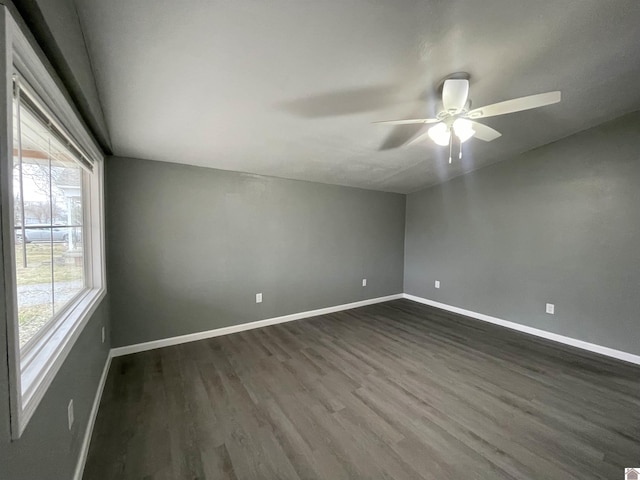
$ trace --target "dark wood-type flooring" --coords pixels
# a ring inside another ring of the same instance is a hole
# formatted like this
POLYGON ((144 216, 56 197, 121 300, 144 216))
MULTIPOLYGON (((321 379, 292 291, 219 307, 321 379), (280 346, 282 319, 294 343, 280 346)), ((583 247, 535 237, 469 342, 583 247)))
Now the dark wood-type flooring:
POLYGON ((84 476, 85 480, 118 479, 434 479, 623 479, 625 467, 640 466, 640 368, 405 300, 391 302, 117 358, 112 363, 94 431, 84 476))

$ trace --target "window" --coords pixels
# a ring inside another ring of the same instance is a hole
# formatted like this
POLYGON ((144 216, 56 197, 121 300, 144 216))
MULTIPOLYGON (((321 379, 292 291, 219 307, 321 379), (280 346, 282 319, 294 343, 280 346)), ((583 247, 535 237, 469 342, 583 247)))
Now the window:
POLYGON ((50 322, 63 312, 86 287, 84 238, 83 233, 83 185, 90 173, 84 170, 81 154, 67 145, 67 141, 53 131, 45 113, 29 100, 16 79, 14 83, 13 112, 13 195, 15 238, 15 266, 17 298, 19 344, 22 352, 34 344, 50 322))
POLYGON ((2 268, 4 283, 4 302, 0 302, 0 311, 7 323, 7 348, 10 366, 11 428, 14 439, 20 436, 80 333, 106 293, 105 286, 103 224, 103 158, 101 152, 35 50, 4 7, 0 6, 0 35, 10 40, 1 47, 7 64, 13 63, 13 79, 0 75, 0 88, 5 90, 0 102, 5 118, 0 120, 11 134, 9 139, 0 134, 0 184, 3 204, 11 208, 2 208, 2 268))

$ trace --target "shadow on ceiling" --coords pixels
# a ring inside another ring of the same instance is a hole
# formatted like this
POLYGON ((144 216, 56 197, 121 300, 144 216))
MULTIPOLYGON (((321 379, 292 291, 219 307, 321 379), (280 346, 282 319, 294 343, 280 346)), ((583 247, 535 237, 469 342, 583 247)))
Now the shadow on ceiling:
MULTIPOLYGON (((309 96, 275 104, 277 109, 298 117, 306 119, 340 116, 376 111, 389 107, 413 102, 399 98, 397 86, 385 84, 376 86, 348 89, 309 96)), ((390 131, 378 149, 382 151, 398 148, 403 145, 412 138, 424 127, 420 124, 416 125, 409 124, 391 127, 372 125, 372 128, 380 128, 390 131)), ((426 115, 423 107, 412 112, 404 118, 414 118, 426 115)), ((432 92, 425 91, 415 100, 423 102, 433 98, 432 92)), ((379 118, 384 121, 387 118, 379 118)))
POLYGON ((372 111, 401 103, 397 94, 397 86, 389 85, 379 85, 368 87, 348 89, 309 96, 276 104, 276 108, 302 118, 316 118, 348 115, 372 111))

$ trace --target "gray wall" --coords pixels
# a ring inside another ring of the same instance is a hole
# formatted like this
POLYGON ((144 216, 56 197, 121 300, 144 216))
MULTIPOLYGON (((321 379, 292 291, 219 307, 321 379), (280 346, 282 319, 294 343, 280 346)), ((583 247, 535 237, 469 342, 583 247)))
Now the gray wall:
POLYGON ((635 354, 640 354, 640 163, 640 113, 635 113, 498 164, 471 173, 407 197, 405 292, 436 301, 635 354), (546 302, 555 303, 556 313, 553 317, 544 313, 546 302), (441 280, 441 290, 434 289, 434 280, 441 280))
MULTIPOLYGON (((20 439, 15 441, 10 441, 6 361, 0 372, 0 479, 5 480, 42 480, 49 479, 64 480, 71 479, 75 470, 91 409, 108 353, 110 342, 101 343, 101 326, 108 326, 108 303, 103 301, 84 329, 39 406, 20 439), (67 423, 67 404, 72 397, 74 401, 75 422, 70 432, 67 423)), ((2 327, 0 335, 0 354, 6 359, 5 329, 2 327)))
POLYGON ((112 340, 115 347, 201 331, 402 292, 405 196, 401 195, 157 162, 109 157, 107 169, 109 251, 109 279, 112 315, 112 340), (264 293, 263 304, 255 304, 256 292, 264 293), (368 287, 361 287, 361 278, 368 278, 368 287))

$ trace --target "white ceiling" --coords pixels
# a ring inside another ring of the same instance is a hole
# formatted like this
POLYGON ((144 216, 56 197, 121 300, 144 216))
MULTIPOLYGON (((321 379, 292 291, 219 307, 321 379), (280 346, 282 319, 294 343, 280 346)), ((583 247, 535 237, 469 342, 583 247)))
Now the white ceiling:
POLYGON ((548 143, 640 107, 640 2, 636 0, 500 0, 481 1, 337 0, 77 0, 115 155, 141 158, 406 193, 548 143), (552 90, 562 90, 563 102, 537 110, 484 120, 504 135, 490 144, 470 139, 462 161, 447 165, 447 149, 428 142, 409 147, 396 148, 420 130, 414 125, 395 127, 372 125, 372 121, 428 115, 435 112, 433 91, 444 76, 461 70, 471 73, 471 98, 475 106, 552 90))

